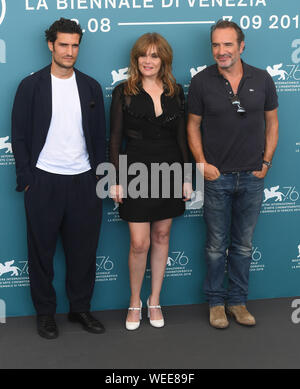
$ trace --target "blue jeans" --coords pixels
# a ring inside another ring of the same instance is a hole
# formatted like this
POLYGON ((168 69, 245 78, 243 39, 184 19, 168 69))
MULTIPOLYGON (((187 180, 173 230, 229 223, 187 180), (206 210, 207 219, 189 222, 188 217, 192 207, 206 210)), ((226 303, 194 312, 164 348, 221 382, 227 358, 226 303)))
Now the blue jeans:
POLYGON ((207 297, 210 307, 227 304, 232 305, 246 304, 248 292, 249 273, 252 255, 252 239, 255 227, 260 210, 263 196, 264 180, 256 177, 250 172, 238 172, 236 173, 221 174, 218 179, 211 181, 205 180, 204 217, 207 228, 207 234, 205 250, 205 255, 207 263, 207 274, 204 285, 204 291, 207 297), (226 268, 228 275, 228 286, 224 287, 224 279, 226 268))

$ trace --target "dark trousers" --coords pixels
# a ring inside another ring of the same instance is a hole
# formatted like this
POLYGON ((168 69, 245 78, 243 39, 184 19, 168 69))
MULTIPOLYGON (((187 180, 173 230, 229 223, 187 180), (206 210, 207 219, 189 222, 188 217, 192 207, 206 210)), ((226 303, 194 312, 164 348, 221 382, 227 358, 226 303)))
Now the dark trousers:
POLYGON ((37 314, 54 314, 56 310, 56 295, 52 283, 54 275, 53 266, 53 259, 59 234, 61 234, 66 261, 66 289, 71 312, 82 312, 90 310, 90 302, 95 284, 96 262, 96 253, 100 230, 102 214, 102 202, 96 195, 96 178, 92 170, 76 175, 62 175, 49 173, 36 168, 34 181, 25 194, 25 204, 27 223, 28 257, 29 274, 32 298, 37 314))

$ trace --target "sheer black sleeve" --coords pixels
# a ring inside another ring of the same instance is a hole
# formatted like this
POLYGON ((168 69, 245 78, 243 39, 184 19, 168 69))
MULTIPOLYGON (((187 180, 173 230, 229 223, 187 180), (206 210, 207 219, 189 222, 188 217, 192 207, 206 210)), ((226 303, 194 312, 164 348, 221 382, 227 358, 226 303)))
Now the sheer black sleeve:
MULTIPOLYGON (((178 122, 177 133, 177 142, 181 151, 184 164, 185 163, 189 163, 190 161, 190 155, 187 143, 186 119, 185 100, 184 93, 182 88, 181 85, 177 85, 179 86, 179 92, 177 98, 183 113, 178 122)), ((185 171, 184 177, 184 181, 187 182, 192 182, 192 178, 191 174, 187 171, 185 171)))
POLYGON ((110 161, 114 166, 116 170, 116 174, 117 184, 119 183, 119 157, 121 150, 123 138, 123 85, 118 85, 114 90, 112 96, 112 100, 110 110, 110 138, 109 145, 110 161))

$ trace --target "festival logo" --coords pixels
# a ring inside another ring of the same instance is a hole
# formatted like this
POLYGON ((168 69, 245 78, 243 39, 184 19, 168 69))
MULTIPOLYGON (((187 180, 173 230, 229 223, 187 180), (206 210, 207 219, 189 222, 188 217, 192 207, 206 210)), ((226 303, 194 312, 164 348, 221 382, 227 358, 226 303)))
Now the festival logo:
POLYGON ((184 84, 183 86, 185 93, 186 95, 190 86, 190 79, 191 79, 197 74, 201 72, 208 67, 206 66, 208 65, 201 65, 199 66, 190 68, 190 73, 189 82, 188 84, 184 84))
POLYGON ((273 77, 279 76, 278 80, 285 80, 288 75, 288 74, 285 70, 281 69, 283 65, 282 63, 280 64, 274 65, 273 67, 269 66, 267 68, 268 73, 273 77))
POLYGON ((9 136, 4 137, 0 138, 0 150, 4 149, 5 151, 5 153, 12 153, 12 146, 10 142, 7 142, 9 138, 9 136))
POLYGON ((15 261, 13 259, 12 261, 8 261, 4 263, 4 265, 0 263, 0 278, 3 274, 8 273, 12 273, 9 275, 14 276, 18 276, 21 271, 21 269, 15 266, 11 266, 13 265, 15 261))
POLYGON ((192 192, 191 197, 191 199, 185 203, 185 208, 186 210, 184 214, 184 218, 197 217, 201 217, 203 216, 204 194, 204 176, 203 171, 204 167, 199 164, 193 174, 194 178, 195 178, 193 186, 196 189, 192 192))
POLYGON ((107 220, 109 223, 116 222, 120 222, 121 220, 121 219, 119 215, 119 203, 115 202, 111 199, 108 199, 107 204, 108 202, 107 220))
POLYGON ((252 259, 250 267, 250 271, 264 271, 265 267, 264 263, 263 265, 262 254, 261 249, 257 246, 253 246, 252 249, 252 259))
POLYGON ((186 210, 192 210, 201 209, 203 206, 204 200, 204 196, 203 191, 199 190, 200 191, 194 191, 191 196, 191 200, 186 202, 185 204, 186 210))
POLYGON ((116 281, 118 277, 118 274, 115 274, 115 264, 114 260, 109 257, 111 256, 107 256, 103 255, 101 256, 97 256, 96 259, 96 282, 112 281, 116 281))
POLYGON ((295 186, 284 186, 280 187, 279 185, 269 187, 264 189, 264 199, 262 205, 261 213, 297 212, 300 211, 299 198, 299 192, 295 186))
POLYGON ((273 78, 278 92, 300 92, 300 39, 296 39, 292 41, 291 48, 293 49, 291 57, 291 63, 285 65, 281 60, 280 63, 266 66, 266 69, 271 76, 273 78))
POLYGON ((128 77, 128 67, 120 69, 118 71, 114 70, 111 73, 113 81, 111 84, 112 85, 113 85, 121 81, 123 81, 127 79, 128 77))
POLYGON ((7 287, 12 287, 10 288, 19 287, 28 287, 29 285, 28 260, 10 260, 8 261, 4 261, 0 262, 0 288, 7 287))
MULTIPOLYGON (((201 65, 196 67, 192 67, 188 70, 190 71, 190 75, 189 79, 193 78, 194 76, 202 71, 206 68, 207 68, 207 65, 201 65)), ((184 84, 183 86, 185 91, 186 94, 188 90, 190 85, 190 81, 188 84, 184 84)))
POLYGON ((110 86, 106 86, 105 89, 106 92, 104 97, 110 100, 112 96, 112 92, 114 88, 119 82, 127 80, 128 76, 128 67, 124 67, 116 70, 112 70, 110 74, 111 74, 111 78, 112 80, 109 85, 110 86))
POLYGON ((264 271, 265 267, 265 263, 264 265, 263 260, 261 249, 257 246, 254 245, 252 248, 252 259, 250 267, 250 271, 253 272, 259 272, 264 271))
POLYGON ((190 68, 190 70, 191 78, 195 76, 197 74, 204 70, 206 67, 207 69, 207 65, 202 65, 204 66, 199 66, 196 68, 190 68))
POLYGON ((9 136, 5 136, 7 137, 0 137, 0 166, 4 166, 13 165, 15 164, 14 158, 12 152, 12 146, 10 141, 9 143, 9 136))
POLYGON ((0 26, 4 20, 6 13, 6 0, 1 0, 0 3, 0 26))
POLYGON ((189 258, 183 253, 185 252, 172 252, 172 257, 170 256, 168 256, 167 265, 168 267, 181 266, 186 266, 189 262, 189 258))
POLYGON ((282 192, 278 191, 279 187, 279 184, 278 186, 272 187, 269 189, 264 189, 264 195, 265 197, 263 202, 265 202, 269 200, 270 199, 274 199, 275 202, 279 201, 282 202, 284 197, 284 195, 282 192))
MULTIPOLYGON (((190 259, 185 253, 184 251, 172 251, 168 256, 166 269, 165 273, 165 277, 167 278, 172 277, 182 277, 191 276, 192 274, 192 269, 190 265, 191 260, 190 259)), ((151 269, 147 267, 146 274, 146 278, 151 278, 151 269)))
POLYGON ((295 255, 291 260, 292 266, 292 270, 299 270, 300 268, 300 243, 296 245, 298 247, 295 250, 295 255))

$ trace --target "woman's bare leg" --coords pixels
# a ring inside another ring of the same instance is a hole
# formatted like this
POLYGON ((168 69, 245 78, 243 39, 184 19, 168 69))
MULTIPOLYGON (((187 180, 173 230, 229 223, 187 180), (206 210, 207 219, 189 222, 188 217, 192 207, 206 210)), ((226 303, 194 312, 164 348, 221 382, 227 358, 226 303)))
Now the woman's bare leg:
MULTIPOLYGON (((145 272, 147 260, 147 255, 149 250, 150 244, 150 223, 135 223, 129 222, 130 238, 129 265, 130 282, 131 294, 130 303, 130 307, 140 307, 140 294, 145 272)), ((127 319, 126 320, 130 322, 135 322, 139 321, 139 311, 128 311, 127 319)))
MULTIPOLYGON (((152 283, 151 281, 152 291, 149 300, 149 305, 154 306, 159 304, 160 298, 160 294, 164 277, 168 256, 170 234, 172 223, 172 219, 166 219, 161 221, 153 222, 151 229, 151 265, 152 283)), ((151 320, 158 320, 162 319, 162 314, 160 309, 151 309, 150 312, 151 316, 151 320)))

